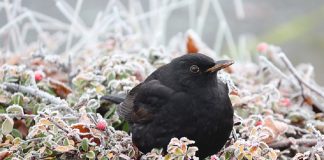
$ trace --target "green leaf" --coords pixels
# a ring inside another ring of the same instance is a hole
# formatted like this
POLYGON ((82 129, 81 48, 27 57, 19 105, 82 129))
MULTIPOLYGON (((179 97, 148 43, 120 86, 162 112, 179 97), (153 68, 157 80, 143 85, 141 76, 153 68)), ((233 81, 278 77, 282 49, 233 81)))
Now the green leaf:
POLYGON ((225 160, 230 160, 231 156, 232 156, 232 152, 226 152, 225 155, 225 160))
POLYGON ((13 129, 11 135, 12 133, 12 136, 16 138, 17 137, 22 138, 22 136, 19 130, 15 129, 13 129))
POLYGON ((23 97, 24 97, 22 93, 18 92, 19 93, 14 93, 16 94, 12 95, 11 104, 15 104, 18 105, 23 106, 23 97))
POLYGON ((6 135, 12 132, 14 124, 13 118, 12 120, 11 118, 7 116, 6 119, 2 124, 2 129, 1 127, 2 131, 2 134, 6 135))
POLYGON ((6 109, 7 114, 8 113, 17 114, 22 114, 20 115, 24 114, 23 109, 20 105, 16 104, 14 104, 10 106, 6 109))
POLYGON ((108 157, 103 157, 99 160, 109 160, 108 157))
POLYGON ((84 151, 88 151, 89 145, 89 140, 87 138, 83 138, 85 139, 82 139, 81 144, 81 146, 84 151))
POLYGON ((129 132, 129 125, 125 120, 125 123, 123 125, 122 130, 126 132, 129 132))
POLYGON ((49 149, 46 149, 45 151, 46 155, 52 155, 53 154, 53 150, 49 149))
POLYGON ((183 155, 183 151, 179 148, 175 148, 177 149, 173 152, 173 154, 178 155, 183 155))
POLYGON ((20 81, 19 80, 20 78, 19 77, 15 77, 11 76, 10 78, 10 76, 6 76, 5 79, 6 83, 7 82, 15 83, 20 81))
POLYGON ((172 155, 168 154, 164 157, 164 160, 171 160, 171 156, 172 155))
POLYGON ((67 138, 66 137, 63 141, 63 145, 66 146, 70 145, 69 144, 69 142, 67 138))
POLYGON ((247 155, 246 153, 244 157, 248 160, 252 160, 253 158, 253 156, 249 153, 247 153, 247 155))
POLYGON ((114 114, 116 110, 116 106, 115 105, 111 105, 113 106, 110 106, 108 112, 105 113, 104 118, 108 119, 109 118, 114 114))
POLYGON ((8 135, 5 135, 6 140, 13 141, 14 139, 14 137, 10 134, 6 134, 8 135))
POLYGON ((3 106, 0 105, 0 113, 6 113, 6 112, 3 106))
POLYGON ((14 145, 15 144, 20 144, 22 141, 23 140, 19 137, 17 137, 12 141, 14 145))
POLYGON ((94 159, 95 157, 95 153, 92 151, 88 151, 90 152, 86 153, 86 157, 90 159, 94 159))

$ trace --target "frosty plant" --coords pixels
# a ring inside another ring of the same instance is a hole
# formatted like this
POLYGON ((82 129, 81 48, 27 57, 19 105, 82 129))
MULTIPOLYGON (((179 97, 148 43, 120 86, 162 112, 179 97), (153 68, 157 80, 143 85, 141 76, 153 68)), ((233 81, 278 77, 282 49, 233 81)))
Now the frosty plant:
MULTIPOLYGON (((150 0, 147 8, 138 0, 119 1, 109 0, 103 10, 98 11, 92 24, 85 24, 83 14, 87 8, 86 1, 78 0, 73 4, 65 0, 54 1, 57 10, 65 19, 59 19, 24 6, 24 0, 5 0, 0 2, 0 12, 4 14, 6 22, 0 29, 0 159, 162 159, 196 159, 195 154, 197 150, 193 141, 186 138, 177 137, 170 140, 167 150, 155 149, 146 154, 141 153, 132 143, 130 135, 125 131, 129 130, 128 125, 120 120, 115 112, 115 105, 100 103, 100 97, 105 94, 115 94, 124 95, 133 87, 145 79, 147 75, 176 56, 186 53, 201 52, 217 59, 221 57, 220 52, 227 51, 229 56, 240 62, 228 68, 217 76, 228 84, 232 103, 235 111, 235 125, 232 136, 222 150, 210 159, 323 159, 324 107, 324 89, 314 81, 314 67, 304 64, 293 66, 287 56, 279 47, 264 42, 257 46, 258 54, 254 54, 257 61, 251 62, 252 58, 246 47, 246 36, 233 37, 219 1, 215 0, 173 0, 150 0), (167 38, 168 19, 180 9, 187 9, 191 30, 167 38), (214 46, 208 47, 204 42, 204 29, 210 25, 206 19, 210 11, 219 22, 215 32, 214 46)), ((245 14, 242 0, 234 0, 235 11, 239 19, 244 19, 245 14)))

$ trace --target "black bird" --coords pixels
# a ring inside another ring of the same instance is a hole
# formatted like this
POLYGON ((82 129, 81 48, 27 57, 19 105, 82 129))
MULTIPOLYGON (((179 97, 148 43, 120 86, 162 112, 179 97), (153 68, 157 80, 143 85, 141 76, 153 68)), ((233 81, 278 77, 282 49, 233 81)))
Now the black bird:
POLYGON ((176 137, 186 137, 195 141, 195 144, 198 148, 197 156, 203 158, 216 153, 221 149, 228 139, 233 126, 233 110, 231 102, 229 98, 227 85, 217 79, 217 72, 222 69, 231 65, 234 61, 226 60, 215 61, 209 57, 198 53, 196 54, 187 54, 180 57, 176 58, 169 63, 159 68, 145 79, 146 80, 135 87, 129 92, 125 99, 113 96, 105 96, 101 98, 115 103, 119 103, 117 110, 118 114, 130 124, 131 128, 132 138, 134 145, 138 147, 140 151, 145 153, 150 151, 154 148, 166 148, 171 138, 176 137))

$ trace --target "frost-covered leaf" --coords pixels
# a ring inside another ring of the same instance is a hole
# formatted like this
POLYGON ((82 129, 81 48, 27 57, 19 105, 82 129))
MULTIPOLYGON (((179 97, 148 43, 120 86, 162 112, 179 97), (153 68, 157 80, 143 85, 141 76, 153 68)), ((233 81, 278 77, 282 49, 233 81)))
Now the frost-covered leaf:
POLYGON ((68 138, 65 138, 63 141, 63 145, 66 146, 70 145, 69 142, 68 138))
POLYGON ((58 80, 50 79, 48 82, 50 87, 53 89, 56 94, 57 95, 62 98, 66 98, 68 95, 69 94, 73 91, 72 90, 70 87, 59 81, 58 80))
POLYGON ((93 151, 90 151, 86 153, 86 157, 90 159, 94 159, 96 155, 95 154, 93 151))
POLYGON ((15 104, 21 106, 23 105, 23 99, 24 97, 22 93, 18 92, 18 93, 13 94, 11 98, 13 98, 11 100, 12 102, 10 103, 15 104))
POLYGON ((2 124, 2 127, 1 128, 2 134, 6 135, 12 132, 14 124, 14 122, 12 118, 8 117, 7 116, 5 120, 2 124))
POLYGON ((93 109, 94 110, 99 108, 100 106, 100 105, 98 101, 99 100, 92 99, 88 101, 87 106, 89 108, 93 109))
POLYGON ((64 152, 62 153, 67 152, 68 152, 76 149, 74 148, 76 147, 70 146, 72 145, 66 146, 62 146, 58 145, 60 146, 56 146, 54 150, 58 152, 64 152))
POLYGON ((41 118, 38 122, 37 124, 39 125, 43 125, 47 126, 52 125, 52 122, 47 119, 43 118, 41 118))
POLYGON ((83 138, 85 139, 82 139, 81 144, 81 146, 84 151, 88 151, 89 145, 89 140, 87 138, 83 138))
POLYGON ((273 150, 271 150, 268 154, 270 159, 272 160, 276 160, 278 156, 277 155, 275 151, 273 150))
POLYGON ((24 113, 23 109, 20 105, 14 104, 10 106, 6 109, 7 114, 8 113, 17 114, 21 115, 25 114, 24 113))
POLYGON ((13 129, 11 134, 15 137, 23 138, 22 137, 22 135, 20 131, 16 129, 13 129))

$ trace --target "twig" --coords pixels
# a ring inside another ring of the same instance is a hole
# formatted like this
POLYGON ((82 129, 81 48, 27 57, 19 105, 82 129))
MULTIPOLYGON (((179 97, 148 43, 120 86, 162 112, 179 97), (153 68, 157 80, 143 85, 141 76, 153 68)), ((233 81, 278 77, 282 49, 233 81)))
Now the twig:
MULTIPOLYGON (((321 97, 324 98, 324 92, 322 91, 321 91, 312 85, 308 83, 302 78, 300 76, 285 54, 286 53, 280 52, 278 55, 280 59, 284 62, 286 66, 289 70, 294 76, 299 83, 301 88, 302 93, 302 97, 305 99, 304 91, 303 85, 321 97), (304 84, 302 85, 300 84, 304 84)), ((318 106, 318 109, 322 112, 324 112, 324 107, 318 106)))
POLYGON ((75 111, 68 106, 67 102, 63 100, 58 97, 53 96, 48 93, 38 89, 38 88, 29 87, 25 86, 17 85, 19 84, 9 83, 6 82, 1 85, 3 85, 5 90, 15 92, 20 92, 32 95, 36 97, 41 97, 39 98, 45 99, 51 103, 62 106, 70 112, 76 115, 75 111))
POLYGON ((287 139, 288 140, 283 140, 269 144, 269 147, 276 149, 281 149, 288 148, 292 145, 295 144, 300 145, 315 146, 317 143, 317 139, 299 139, 295 140, 287 139))
POLYGON ((286 79, 288 79, 288 77, 277 67, 264 56, 259 56, 259 59, 265 63, 277 73, 277 74, 286 79))
POLYGON ((299 86, 300 86, 301 94, 301 95, 303 99, 302 103, 299 105, 301 106, 305 103, 306 99, 305 92, 304 93, 304 88, 301 81, 298 80, 299 86))
POLYGON ((42 91, 41 90, 30 87, 22 86, 17 84, 11 83, 5 83, 7 82, 3 83, 4 89, 8 91, 17 92, 21 92, 33 95, 33 96, 40 97, 47 100, 51 103, 56 104, 62 104, 65 102, 60 99, 60 98, 53 96, 46 92, 42 91))
MULTIPOLYGON (((297 80, 298 81, 304 85, 306 87, 321 97, 324 98, 324 93, 310 84, 308 83, 302 78, 300 76, 290 61, 283 52, 280 52, 278 55, 280 59, 284 62, 286 66, 289 70, 294 76, 297 80)), ((324 108, 322 107, 320 108, 319 109, 323 112, 324 112, 324 108)))
MULTIPOLYGON (((36 117, 37 116, 39 115, 29 114, 0 114, 0 120, 6 118, 4 117, 8 116, 12 118, 18 117, 21 118, 32 118, 32 119, 36 117)), ((65 120, 76 120, 80 118, 78 117, 59 117, 60 119, 65 120)))
MULTIPOLYGON (((57 127, 61 130, 65 132, 67 136, 71 133, 70 129, 69 131, 68 128, 65 128, 60 125, 55 121, 54 121, 52 117, 49 117, 42 113, 39 114, 44 118, 46 118, 51 122, 57 127)), ((81 138, 76 134, 71 135, 78 141, 80 142, 81 140, 81 138)))

